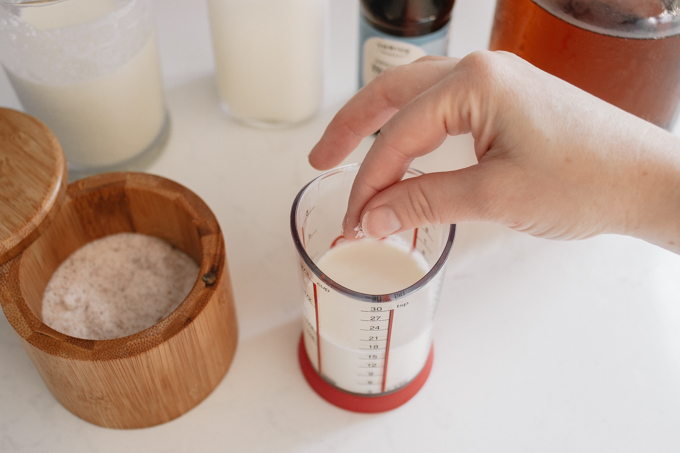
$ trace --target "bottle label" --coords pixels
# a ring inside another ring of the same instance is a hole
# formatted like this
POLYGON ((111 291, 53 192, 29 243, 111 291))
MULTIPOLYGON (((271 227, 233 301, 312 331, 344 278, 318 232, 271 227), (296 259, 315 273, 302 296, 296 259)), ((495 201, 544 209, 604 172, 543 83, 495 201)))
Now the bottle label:
POLYGON ((362 16, 360 22, 360 53, 359 78, 360 86, 367 84, 385 69, 410 63, 426 55, 446 55, 448 47, 448 37, 449 23, 433 33, 416 37, 398 37, 381 32, 372 27, 362 16))

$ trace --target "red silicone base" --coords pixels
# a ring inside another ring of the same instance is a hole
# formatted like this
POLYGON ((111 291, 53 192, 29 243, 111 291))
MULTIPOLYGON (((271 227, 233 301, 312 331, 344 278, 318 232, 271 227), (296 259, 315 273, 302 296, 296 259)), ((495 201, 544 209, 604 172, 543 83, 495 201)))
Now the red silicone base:
POLYGON ((381 395, 364 396, 343 391, 331 385, 318 375, 308 358, 302 336, 298 348, 298 358, 302 372, 306 380, 315 392, 327 401, 334 405, 347 410, 363 413, 373 413, 389 411, 402 405, 416 395, 428 379, 433 364, 433 347, 431 349, 424 367, 415 379, 405 386, 395 391, 381 395))

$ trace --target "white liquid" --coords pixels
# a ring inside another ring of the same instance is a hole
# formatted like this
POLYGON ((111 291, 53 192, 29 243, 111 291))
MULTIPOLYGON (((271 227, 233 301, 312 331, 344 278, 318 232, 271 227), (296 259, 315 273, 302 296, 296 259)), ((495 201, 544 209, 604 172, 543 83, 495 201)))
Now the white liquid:
POLYGON ((40 30, 45 30, 72 26, 84 23, 88 21, 103 17, 116 10, 115 0, 69 0, 52 4, 45 7, 40 7, 26 8, 21 15, 22 20, 40 30))
MULTIPOLYGON (((392 302, 376 303, 357 301, 331 289, 326 290, 319 282, 316 293, 317 308, 312 301, 305 304, 305 344, 311 363, 319 372, 319 342, 321 361, 320 374, 339 388, 350 392, 367 394, 385 392, 399 388, 414 379, 423 368, 431 347, 432 321, 436 305, 437 285, 431 283, 409 296, 392 302), (317 316, 319 339, 315 328, 317 316), (386 353, 388 358, 386 369, 385 364, 386 353)), ((379 241, 362 240, 346 242, 331 249, 317 261, 317 265, 321 271, 336 282, 349 289, 368 294, 385 294, 398 292, 417 282, 428 272, 429 266, 420 253, 411 251, 407 245, 392 241, 379 241)))
POLYGON ((404 244, 397 245, 390 241, 380 241, 363 240, 344 242, 331 249, 318 260, 317 265, 329 278, 351 290, 368 294, 387 294, 402 290, 415 283, 423 277, 429 269, 420 255, 411 253, 404 244))
MULTIPOLYGON (((7 69, 8 76, 26 112, 44 122, 56 135, 71 166, 84 169, 116 165, 135 156, 150 146, 161 130, 165 120, 165 110, 156 35, 152 32, 137 54, 112 73, 67 83, 51 84, 22 77, 7 69)), ((115 5, 111 2, 93 2, 90 7, 83 6, 91 0, 73 0, 53 5, 63 7, 59 9, 28 8, 21 18, 38 29, 50 29, 82 22, 110 12, 115 5)))
MULTIPOLYGON (((403 345, 390 347, 388 369, 385 377, 385 356, 384 349, 368 352, 344 347, 321 336, 322 366, 322 375, 336 386, 348 392, 364 394, 375 394, 396 390, 412 381, 423 369, 432 345, 431 329, 427 329, 420 336, 403 345), (387 379, 383 388, 383 378, 387 379)), ((305 336, 305 346, 308 351, 316 351, 316 344, 311 341, 310 336, 305 336)), ((318 370, 318 356, 309 357, 314 367, 318 370)))
POLYGON ((218 89, 222 100, 233 114, 243 119, 266 123, 298 123, 312 116, 318 109, 322 94, 323 6, 321 0, 208 0, 211 27, 216 64, 218 89))

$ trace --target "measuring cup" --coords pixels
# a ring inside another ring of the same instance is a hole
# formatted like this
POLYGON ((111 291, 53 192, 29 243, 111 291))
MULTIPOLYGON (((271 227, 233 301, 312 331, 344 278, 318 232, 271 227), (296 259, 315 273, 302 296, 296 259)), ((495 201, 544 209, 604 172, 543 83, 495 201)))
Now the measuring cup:
MULTIPOLYGON (((329 250, 345 241, 340 229, 346 209, 351 187, 360 165, 356 164, 338 168, 319 176, 304 187, 295 198, 291 213, 291 231, 300 260, 303 290, 303 330, 298 351, 300 365, 307 382, 323 398, 339 407, 358 412, 380 412, 393 409, 405 403, 419 391, 429 376, 433 360, 432 339, 433 323, 446 263, 455 235, 455 225, 432 225, 402 232, 383 239, 393 242, 422 262, 426 262, 429 271, 415 283, 390 294, 365 294, 341 285, 326 275, 317 263, 329 250)), ((410 168, 404 178, 418 177, 423 173, 410 168)))

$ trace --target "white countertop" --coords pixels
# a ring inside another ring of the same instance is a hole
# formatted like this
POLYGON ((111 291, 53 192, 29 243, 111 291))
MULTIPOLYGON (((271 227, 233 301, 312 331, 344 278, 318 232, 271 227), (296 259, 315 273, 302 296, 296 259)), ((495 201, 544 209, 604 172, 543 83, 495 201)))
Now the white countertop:
MULTIPOLYGON (((557 242, 538 239, 489 224, 461 224, 447 271, 436 323, 434 368, 427 384, 410 402, 391 412, 372 415, 350 413, 328 404, 310 389, 299 370, 295 353, 300 332, 301 301, 297 263, 289 231, 289 210, 296 192, 317 173, 308 166, 306 156, 335 112, 355 91, 358 1, 331 0, 325 98, 321 114, 306 124, 287 130, 263 131, 236 124, 219 109, 213 77, 214 64, 204 1, 156 0, 156 11, 167 100, 172 120, 172 134, 165 152, 147 171, 176 180, 201 196, 215 213, 224 231, 240 326, 240 340, 235 360, 223 381, 204 402, 178 419, 155 428, 127 431, 98 428, 72 415, 51 396, 4 317, 0 315, 0 452, 177 452, 200 451, 241 452, 592 452, 679 452, 680 442, 680 257, 644 242, 626 237, 608 236, 577 242, 557 242)), ((486 47, 493 13, 493 0, 457 0, 450 51, 455 57, 486 47)), ((474 162, 470 137, 451 138, 437 151, 413 165, 425 171, 460 167, 474 162)), ((0 77, 0 105, 21 109, 4 73, 0 77)), ((348 161, 359 161, 372 141, 366 139, 348 161)))

